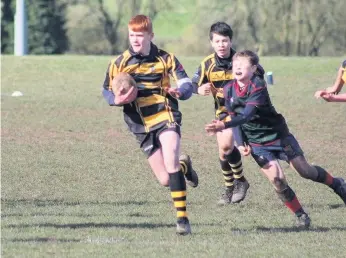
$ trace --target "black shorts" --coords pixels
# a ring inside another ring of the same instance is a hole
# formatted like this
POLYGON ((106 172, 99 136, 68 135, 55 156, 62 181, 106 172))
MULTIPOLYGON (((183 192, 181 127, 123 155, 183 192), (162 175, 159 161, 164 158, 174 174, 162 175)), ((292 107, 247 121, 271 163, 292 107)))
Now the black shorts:
POLYGON ((172 131, 176 132, 180 136, 181 136, 180 129, 180 125, 176 123, 170 123, 172 124, 167 124, 158 129, 155 130, 148 133, 135 133, 135 138, 136 136, 137 141, 140 145, 141 150, 142 150, 147 157, 148 158, 153 154, 160 148, 161 148, 161 144, 159 139, 159 135, 164 132, 167 131, 172 131))
POLYGON ((257 146, 251 145, 252 152, 250 153, 260 167, 264 167, 269 161, 276 160, 282 160, 288 162, 293 159, 299 156, 303 156, 304 154, 298 142, 292 134, 289 134, 288 136, 270 145, 261 146, 257 146))

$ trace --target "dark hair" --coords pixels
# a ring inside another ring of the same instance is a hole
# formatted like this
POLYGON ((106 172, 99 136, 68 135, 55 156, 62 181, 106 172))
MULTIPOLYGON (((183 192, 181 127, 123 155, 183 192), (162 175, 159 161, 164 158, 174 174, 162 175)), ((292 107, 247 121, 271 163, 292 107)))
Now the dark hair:
POLYGON ((254 52, 249 50, 243 50, 245 51, 236 52, 233 57, 233 59, 237 58, 238 57, 244 57, 248 58, 252 66, 253 65, 258 65, 259 63, 259 59, 258 55, 254 52))
POLYGON ((224 22, 217 22, 213 24, 212 24, 210 28, 210 31, 209 36, 211 41, 213 38, 213 34, 215 33, 224 36, 229 37, 231 41, 232 40, 233 34, 233 32, 230 26, 224 22))

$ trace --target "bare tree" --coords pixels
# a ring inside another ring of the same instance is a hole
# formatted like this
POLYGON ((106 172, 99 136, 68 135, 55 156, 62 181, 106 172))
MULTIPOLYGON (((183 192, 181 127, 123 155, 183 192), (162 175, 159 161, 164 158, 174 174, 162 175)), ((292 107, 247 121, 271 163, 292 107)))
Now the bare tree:
POLYGON ((118 44, 119 32, 118 34, 120 24, 123 17, 123 13, 120 11, 124 8, 123 7, 126 2, 126 0, 117 0, 117 5, 118 7, 115 14, 112 15, 107 11, 103 0, 98 0, 98 9, 101 15, 100 14, 99 20, 100 22, 103 26, 104 30, 104 34, 109 43, 109 44, 111 48, 111 54, 116 54, 118 51, 118 47, 117 49, 118 44))

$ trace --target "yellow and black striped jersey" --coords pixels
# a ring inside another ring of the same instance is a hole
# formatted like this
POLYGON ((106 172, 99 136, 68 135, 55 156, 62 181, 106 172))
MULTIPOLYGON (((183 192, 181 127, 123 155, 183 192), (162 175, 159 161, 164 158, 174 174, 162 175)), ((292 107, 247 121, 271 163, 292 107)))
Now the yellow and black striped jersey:
POLYGON ((178 100, 166 93, 166 89, 171 87, 170 80, 171 75, 178 85, 188 84, 192 91, 191 81, 187 75, 183 67, 174 55, 158 48, 152 42, 149 56, 143 56, 136 53, 130 48, 116 58, 112 60, 108 67, 106 76, 103 87, 107 91, 111 91, 111 82, 116 75, 120 72, 125 72, 131 75, 136 82, 138 89, 138 94, 136 100, 129 104, 123 105, 124 118, 131 132, 136 133, 147 133, 155 130, 165 125, 181 124, 182 116, 178 106, 178 100))
POLYGON ((228 114, 225 106, 225 102, 223 94, 223 88, 227 83, 233 79, 232 68, 232 57, 236 52, 231 48, 231 53, 229 58, 223 59, 219 57, 214 53, 208 56, 202 61, 192 79, 192 81, 194 88, 194 92, 197 93, 198 87, 206 83, 211 83, 213 90, 212 89, 214 100, 215 111, 216 118, 221 120, 228 119, 228 114))

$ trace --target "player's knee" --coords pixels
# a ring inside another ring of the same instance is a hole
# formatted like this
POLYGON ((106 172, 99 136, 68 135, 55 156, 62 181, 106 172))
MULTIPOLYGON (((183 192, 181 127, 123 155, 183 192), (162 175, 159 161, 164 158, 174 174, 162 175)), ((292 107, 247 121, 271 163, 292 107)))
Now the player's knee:
POLYGON ((315 174, 316 174, 313 167, 309 166, 299 166, 301 167, 297 167, 296 170, 301 177, 307 179, 312 179, 316 177, 315 174))
POLYGON ((219 146, 219 154, 220 158, 222 158, 228 154, 230 154, 232 151, 234 147, 232 144, 224 144, 226 145, 219 146))
POLYGON ((284 178, 276 177, 271 181, 276 191, 282 191, 287 188, 287 184, 284 178))
POLYGON ((301 177, 307 179, 315 179, 317 175, 317 173, 316 169, 307 162, 304 157, 299 157, 292 161, 291 160, 291 164, 301 177))
POLYGON ((299 174, 302 178, 307 179, 311 179, 312 178, 310 174, 308 172, 304 171, 298 171, 299 174))

